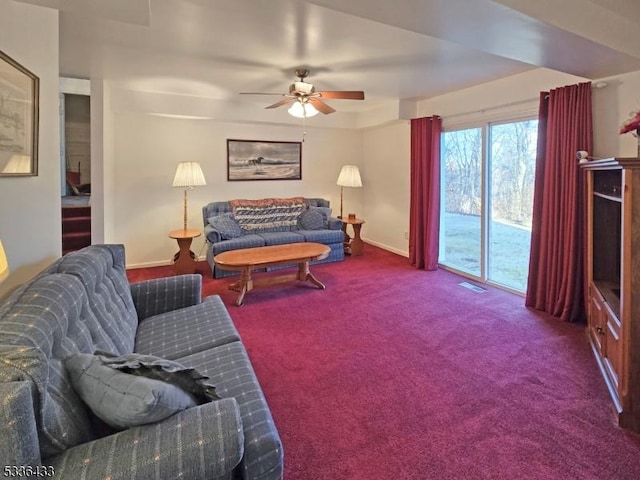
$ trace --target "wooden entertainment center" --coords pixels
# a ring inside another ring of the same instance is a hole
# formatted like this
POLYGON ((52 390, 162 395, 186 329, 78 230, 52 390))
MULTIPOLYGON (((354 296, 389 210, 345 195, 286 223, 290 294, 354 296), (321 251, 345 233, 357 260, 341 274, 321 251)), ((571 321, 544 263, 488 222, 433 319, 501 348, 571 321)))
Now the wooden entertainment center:
POLYGON ((640 431, 640 158, 610 158, 580 163, 587 175, 586 255, 588 336, 597 362, 616 407, 620 426, 638 432, 640 431))

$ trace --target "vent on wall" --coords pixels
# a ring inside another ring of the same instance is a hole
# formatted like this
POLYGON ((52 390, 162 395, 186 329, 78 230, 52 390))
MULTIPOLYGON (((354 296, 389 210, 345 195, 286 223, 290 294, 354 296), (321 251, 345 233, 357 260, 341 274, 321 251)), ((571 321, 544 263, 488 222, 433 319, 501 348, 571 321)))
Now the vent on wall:
POLYGON ((468 282, 462 282, 458 284, 464 287, 477 293, 481 293, 486 291, 486 289, 468 282))

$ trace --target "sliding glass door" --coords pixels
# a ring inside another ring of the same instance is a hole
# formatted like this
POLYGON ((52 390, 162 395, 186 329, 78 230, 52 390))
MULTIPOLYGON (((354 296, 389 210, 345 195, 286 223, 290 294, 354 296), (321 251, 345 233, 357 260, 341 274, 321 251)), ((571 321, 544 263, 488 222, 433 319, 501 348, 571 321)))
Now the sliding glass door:
POLYGON ((482 234, 481 210, 482 204, 482 166, 483 136, 481 127, 443 133, 442 151, 441 202, 440 254, 439 262, 458 270, 480 277, 482 270, 481 266, 482 252, 481 244, 482 234))
POLYGON ((444 132, 442 138, 442 182, 440 248, 440 263, 453 269, 485 281, 502 285, 517 291, 526 290, 529 256, 537 132, 537 120, 522 121, 483 125, 478 127, 444 132))
POLYGON ((490 126, 489 172, 488 245, 487 280, 504 285, 519 291, 526 290, 529 259, 537 135, 537 120, 524 121, 500 124, 490 126))

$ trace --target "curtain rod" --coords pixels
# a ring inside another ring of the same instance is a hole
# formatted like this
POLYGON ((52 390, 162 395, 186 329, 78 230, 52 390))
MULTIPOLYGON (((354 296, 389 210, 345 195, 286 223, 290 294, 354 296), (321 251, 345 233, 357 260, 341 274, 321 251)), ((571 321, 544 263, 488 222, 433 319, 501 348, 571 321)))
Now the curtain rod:
POLYGON ((539 100, 539 97, 536 97, 512 102, 505 104, 487 107, 482 109, 472 111, 462 112, 457 113, 449 115, 442 115, 443 120, 447 120, 455 117, 468 115, 476 113, 483 113, 488 111, 506 108, 514 106, 533 102, 539 100))
MULTIPOLYGON (((463 116, 472 114, 477 113, 483 113, 489 111, 501 109, 533 102, 538 101, 540 96, 530 98, 499 105, 487 107, 486 108, 472 111, 462 112, 444 116, 442 116, 443 120, 454 118, 459 116, 463 116)), ((601 81, 594 84, 592 84, 592 89, 601 89, 607 86, 606 82, 601 81)), ((548 98, 548 92, 545 96, 545 98, 548 98)))

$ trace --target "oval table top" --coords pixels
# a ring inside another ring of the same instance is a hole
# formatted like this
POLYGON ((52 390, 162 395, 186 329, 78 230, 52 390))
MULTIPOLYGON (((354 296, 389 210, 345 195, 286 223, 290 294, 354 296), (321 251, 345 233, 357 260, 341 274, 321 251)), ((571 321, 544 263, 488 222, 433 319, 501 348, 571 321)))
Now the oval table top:
POLYGON ((311 242, 296 243, 279 245, 256 247, 228 251, 220 253, 214 257, 214 262, 224 269, 230 269, 243 268, 249 266, 263 266, 281 263, 294 263, 322 259, 327 257, 330 251, 329 247, 322 244, 311 242))

